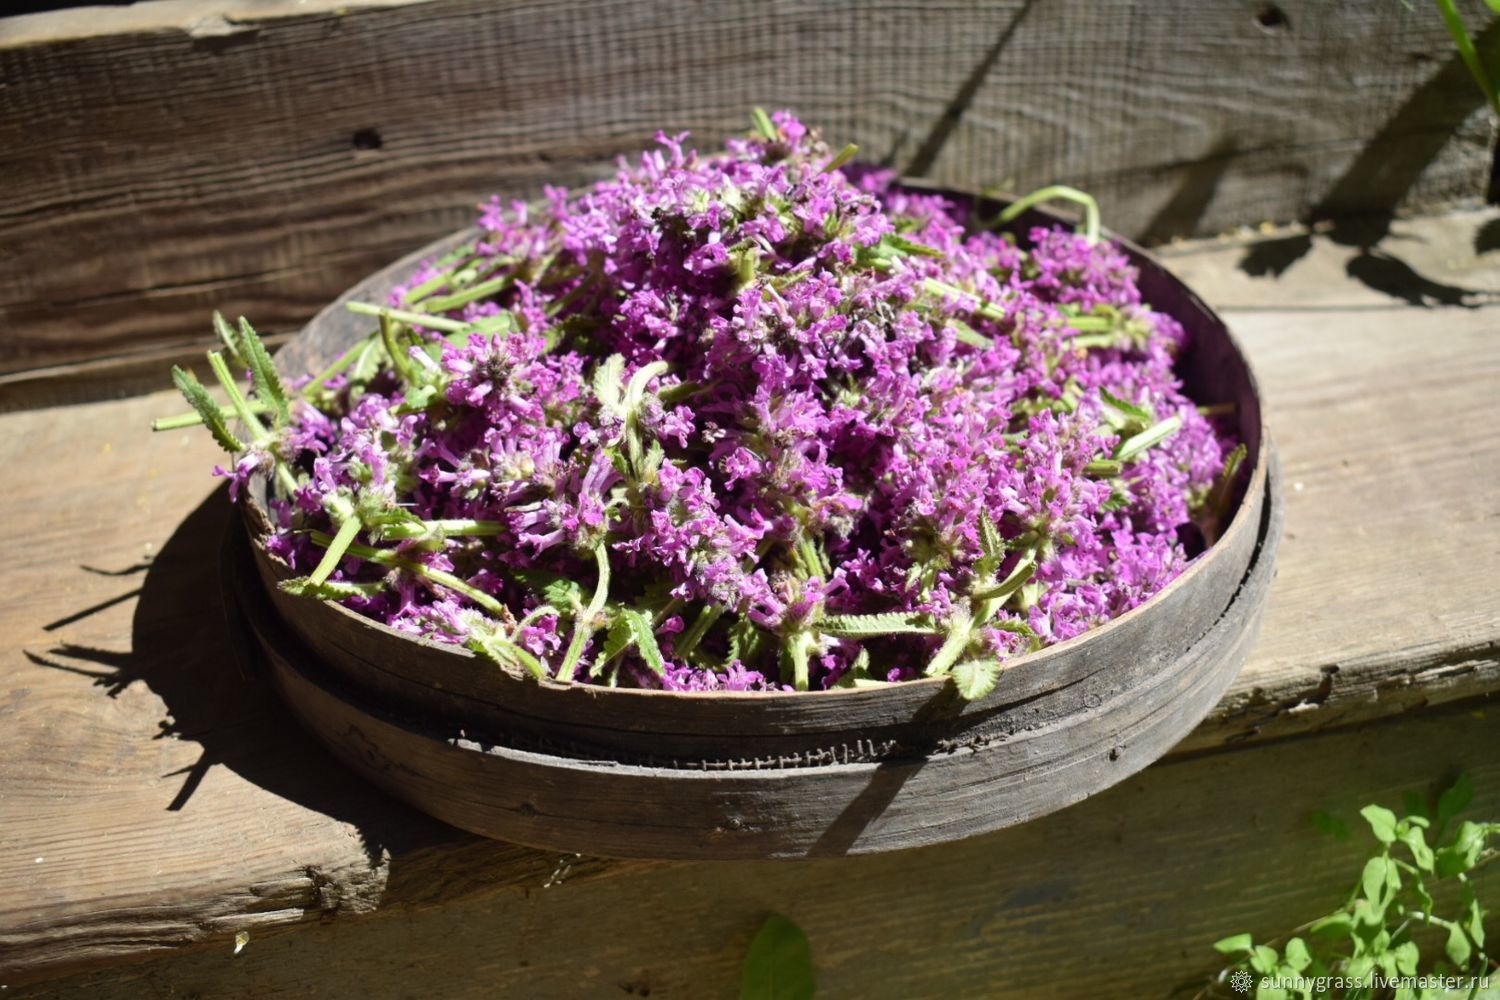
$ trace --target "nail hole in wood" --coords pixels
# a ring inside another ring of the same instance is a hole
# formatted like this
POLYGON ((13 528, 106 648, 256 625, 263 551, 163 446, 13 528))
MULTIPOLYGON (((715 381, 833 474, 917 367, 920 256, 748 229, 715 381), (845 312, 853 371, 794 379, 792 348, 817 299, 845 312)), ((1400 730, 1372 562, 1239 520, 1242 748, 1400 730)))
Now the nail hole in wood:
POLYGON ((383 139, 379 131, 374 128, 363 128, 354 132, 352 139, 352 145, 355 149, 366 150, 377 150, 383 147, 383 139))
POLYGON ((1266 4, 1259 9, 1255 15, 1255 21, 1262 30, 1268 33, 1280 33, 1290 30, 1290 22, 1283 10, 1274 4, 1266 4))

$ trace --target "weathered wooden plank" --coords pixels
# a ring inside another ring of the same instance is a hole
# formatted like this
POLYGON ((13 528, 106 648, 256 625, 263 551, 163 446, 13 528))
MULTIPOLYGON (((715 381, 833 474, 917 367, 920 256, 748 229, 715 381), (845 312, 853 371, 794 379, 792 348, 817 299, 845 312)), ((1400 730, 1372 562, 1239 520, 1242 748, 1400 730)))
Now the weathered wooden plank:
MULTIPOLYGON (((733 900, 697 925, 672 925, 697 956, 682 973, 720 983, 754 924, 739 906, 789 907, 791 883, 825 900, 803 919, 852 977, 858 954, 852 939, 826 936, 836 913, 861 912, 860 934, 906 892, 921 900, 902 918, 914 928, 944 903, 937 887, 973 882, 995 894, 1022 891, 975 877, 1016 850, 1050 873, 1122 829, 1127 843, 1185 857, 1194 838, 1234 859, 1242 849, 1272 865, 1253 829, 1275 795, 1238 789, 1238 770, 1219 771, 1209 825, 1174 791, 1125 825, 1069 827, 1065 810, 1056 823, 936 865, 885 868, 749 870, 740 888, 716 898, 718 879, 691 865, 658 884, 636 866, 592 866, 585 873, 612 883, 560 910, 495 909, 522 889, 485 896, 488 887, 540 887, 558 858, 462 837, 388 801, 331 763, 262 689, 239 680, 218 614, 215 558, 225 507, 205 500, 214 448, 203 434, 149 436, 144 426, 181 405, 160 393, 151 397, 0 416, 0 453, 10 513, 0 559, 0 811, 0 984, 208 941, 211 951, 184 960, 219 976, 234 929, 296 922, 311 943, 343 938, 342 917, 320 931, 305 925, 378 906, 369 926, 409 927, 407 911, 439 903, 488 930, 485 948, 509 947, 518 926, 550 941, 581 939, 565 930, 595 910, 638 925, 689 900, 733 900), (837 893, 881 871, 883 890, 853 911, 837 909, 837 893), (1242 805, 1248 826, 1226 822, 1242 805)), ((1400 739, 1413 770, 1396 775, 1397 762, 1337 742, 1304 777, 1294 757, 1261 771, 1267 736, 1298 735, 1500 688, 1500 592, 1478 584, 1500 571, 1500 425, 1494 388, 1500 368, 1494 309, 1384 307, 1299 311, 1267 280, 1264 294, 1283 309, 1229 314, 1258 372, 1289 488, 1287 532, 1260 642, 1227 699, 1184 747, 1249 746, 1223 756, 1333 806, 1345 800, 1332 793, 1377 794, 1467 758, 1461 722, 1400 739), (1357 770, 1332 762, 1363 751, 1357 770)), ((1305 899, 1285 883, 1257 883, 1229 902, 1213 894, 1196 917, 1160 907, 1133 917, 1124 902, 1140 883, 1132 873, 1112 889, 1102 873, 1054 906, 1038 896, 1017 936, 1035 943, 1063 910, 1121 923, 1142 967, 1164 954, 1139 935, 1152 923, 1179 935, 1232 930, 1278 898, 1305 899)), ((538 995, 592 989, 567 976, 594 966, 602 977, 659 971, 669 965, 606 935, 562 959, 530 951, 465 968, 487 983, 534 961, 538 995)), ((1344 282, 1344 262, 1321 239, 1282 281, 1344 282)), ((1238 884, 1194 859, 1179 888, 1238 884)), ((931 942, 889 928, 879 936, 909 959, 931 942)), ((1161 874, 1143 853, 1112 858, 1113 872, 1161 874)), ((378 935, 357 945, 383 969, 396 950, 378 935)), ((1037 961, 1094 953, 1091 944, 1041 947, 1037 961)), ((1103 816, 1128 801, 1133 784, 1099 799, 1103 816)), ((1472 746, 1493 747, 1493 731, 1479 728, 1472 746)), ((1244 251, 1230 248, 1221 261, 1230 268, 1244 251)), ((227 978, 208 992, 233 994, 227 978)))
MULTIPOLYGON (((250 941, 237 957, 227 923, 209 945, 150 962, 7 991, 21 997, 133 998, 152 994, 228 998, 400 996, 574 998, 644 997, 733 998, 748 941, 768 911, 786 913, 809 933, 821 997, 1158 997, 1217 969, 1212 941, 1245 930, 1263 940, 1331 911, 1345 899, 1373 842, 1356 813, 1369 800, 1399 807, 1403 791, 1426 792, 1463 767, 1476 781, 1475 817, 1500 815, 1500 712, 1489 706, 1413 717, 1260 748, 1166 761, 1091 800, 1022 827, 958 843, 881 856, 795 862, 658 863, 612 879, 574 873, 583 860, 553 859, 441 908, 406 909, 309 925, 293 933, 250 926, 250 941), (1313 811, 1330 811, 1356 832, 1347 844, 1314 831, 1313 811)), ((1500 874, 1492 868, 1482 875, 1481 895, 1500 889, 1500 874)), ((405 866, 400 854, 390 861, 393 880, 405 866)))
MULTIPOLYGON (((0 371, 39 367, 201 337, 210 308, 250 314, 263 330, 291 329, 360 275, 462 222, 488 193, 534 194, 543 182, 573 183, 599 174, 614 155, 638 148, 653 128, 692 129, 708 143, 742 127, 748 103, 791 105, 839 139, 859 141, 869 157, 965 186, 1076 181, 1096 188, 1118 230, 1160 237, 1327 211, 1376 212, 1479 196, 1488 173, 1489 128, 1437 15, 1429 6, 1300 0, 1282 4, 1282 26, 1267 32, 1249 6, 1140 1, 839 4, 797 0, 774 4, 558 3, 457 0, 355 7, 176 1, 126 15, 64 11, 0 22, 0 169, 8 188, 0 213, 0 371)), ((1470 23, 1483 24, 1479 0, 1467 2, 1470 23)))

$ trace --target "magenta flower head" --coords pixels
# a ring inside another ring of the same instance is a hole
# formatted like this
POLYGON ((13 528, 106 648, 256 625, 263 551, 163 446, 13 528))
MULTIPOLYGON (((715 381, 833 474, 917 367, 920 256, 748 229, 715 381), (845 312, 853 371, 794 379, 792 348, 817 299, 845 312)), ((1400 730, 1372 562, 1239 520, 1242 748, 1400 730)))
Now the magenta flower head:
POLYGON ((776 112, 711 155, 692 151, 686 135, 658 135, 655 146, 584 191, 549 190, 540 202, 482 205, 477 238, 419 267, 385 302, 350 306, 371 318, 371 334, 293 395, 260 368, 252 331, 225 340, 256 376, 236 438, 217 409, 198 412, 238 459, 226 473, 236 491, 256 473, 274 479, 276 534, 267 544, 303 575, 288 585, 435 641, 463 644, 502 666, 575 683, 629 684, 675 691, 746 691, 894 682, 955 672, 977 698, 1009 658, 1079 635, 1155 595, 1198 554, 1219 486, 1234 471, 1233 442, 1185 397, 1173 364, 1185 341, 1181 325, 1143 304, 1129 256, 1095 229, 994 233, 944 197, 902 190, 889 174, 856 167, 788 112, 776 112))

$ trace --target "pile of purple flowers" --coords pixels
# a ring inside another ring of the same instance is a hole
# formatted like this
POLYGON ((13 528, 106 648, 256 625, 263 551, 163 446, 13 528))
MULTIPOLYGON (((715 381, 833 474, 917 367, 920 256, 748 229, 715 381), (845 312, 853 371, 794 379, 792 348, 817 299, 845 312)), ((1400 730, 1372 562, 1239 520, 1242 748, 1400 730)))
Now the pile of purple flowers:
POLYGON ((706 157, 666 135, 634 165, 580 193, 549 189, 543 202, 483 205, 478 238, 421 267, 384 303, 351 305, 380 325, 325 372, 284 387, 250 326, 217 323, 229 355, 209 358, 230 399, 222 408, 187 371, 174 372, 201 421, 239 458, 227 474, 237 494, 254 474, 269 476, 277 531, 265 543, 299 575, 287 588, 344 605, 404 632, 467 647, 498 664, 561 680, 696 691, 828 688, 951 674, 966 698, 986 694, 1009 658, 1077 635, 1147 600, 1184 569, 1242 454, 1183 393, 1172 364, 1186 336, 1177 321, 1143 306, 1127 256, 1090 230, 1033 229, 1026 244, 987 230, 947 198, 900 189, 888 173, 854 169, 790 114, 756 115, 757 131, 706 157), (237 388, 230 368, 250 372, 252 395, 237 388))

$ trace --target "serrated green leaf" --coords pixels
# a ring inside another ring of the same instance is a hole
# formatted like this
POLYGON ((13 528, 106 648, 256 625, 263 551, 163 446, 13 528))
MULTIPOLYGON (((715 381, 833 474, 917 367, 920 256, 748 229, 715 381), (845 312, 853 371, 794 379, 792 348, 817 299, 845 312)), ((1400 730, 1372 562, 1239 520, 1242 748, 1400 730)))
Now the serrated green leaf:
POLYGON ((941 259, 944 255, 942 251, 932 247, 896 233, 888 233, 882 237, 880 243, 882 247, 897 251, 898 253, 936 259, 941 259))
POLYGON ((740 1000, 813 1000, 816 987, 811 948, 805 933, 792 921, 778 914, 771 914, 755 936, 746 955, 743 967, 740 1000))
POLYGON ((633 643, 633 631, 623 615, 616 615, 607 630, 604 644, 593 665, 591 675, 596 676, 602 672, 606 664, 620 654, 633 643))
POLYGON ((276 427, 284 426, 290 418, 289 398, 270 355, 256 332, 244 316, 238 319, 239 329, 239 353, 250 370, 257 397, 264 404, 272 408, 276 415, 276 427))
POLYGON ((1212 946, 1219 953, 1227 955, 1237 955, 1250 953, 1253 948, 1253 937, 1248 933, 1240 933, 1216 941, 1212 946))
POLYGON ((173 365, 172 372, 173 382, 189 404, 201 419, 221 448, 232 454, 244 451, 245 445, 230 431, 219 407, 207 390, 191 371, 173 365))
POLYGON ((381 583, 356 583, 329 580, 317 585, 305 576, 281 581, 278 585, 279 589, 295 596, 303 596, 326 600, 341 600, 356 597, 368 598, 376 596, 384 589, 381 583))
POLYGON ((972 701, 982 698, 994 689, 1001 670, 1001 663, 997 659, 985 658, 965 661, 957 664, 951 668, 950 674, 961 696, 967 700, 972 701))
POLYGON ((543 570, 531 569, 516 569, 509 573, 545 602, 563 610, 582 608, 585 602, 585 589, 582 585, 563 576, 543 570))
POLYGON ((838 615, 825 618, 818 625, 819 630, 825 634, 839 638, 856 639, 895 634, 940 634, 942 630, 933 624, 927 616, 918 614, 883 613, 860 615, 838 615))
POLYGON ((1100 397, 1106 404, 1139 423, 1142 428, 1148 427, 1156 422, 1156 415, 1150 408, 1129 402, 1113 394, 1106 389, 1100 388, 1100 397))
POLYGON ((593 376, 593 388, 595 395, 606 412, 618 416, 623 416, 624 410, 622 404, 623 378, 625 359, 621 354, 613 354, 598 365, 593 376))
POLYGON ((1397 819, 1393 812, 1379 805, 1371 804, 1360 810, 1360 814, 1368 823, 1377 839, 1383 844, 1390 844, 1396 841, 1397 835, 1396 831, 1397 819))
POLYGON ((987 510, 981 509, 979 516, 979 537, 983 557, 987 560, 993 561, 995 565, 988 572, 993 573, 1002 561, 1007 550, 1005 540, 989 515, 987 510))
POLYGON ((633 608, 622 608, 621 617, 626 623, 632 635, 639 654, 649 669, 659 677, 665 674, 665 663, 659 647, 649 618, 633 608))
POLYGON ((212 314, 212 324, 216 334, 227 352, 231 360, 239 370, 244 370, 250 367, 248 359, 241 350, 238 339, 233 329, 218 310, 214 310, 212 314))

